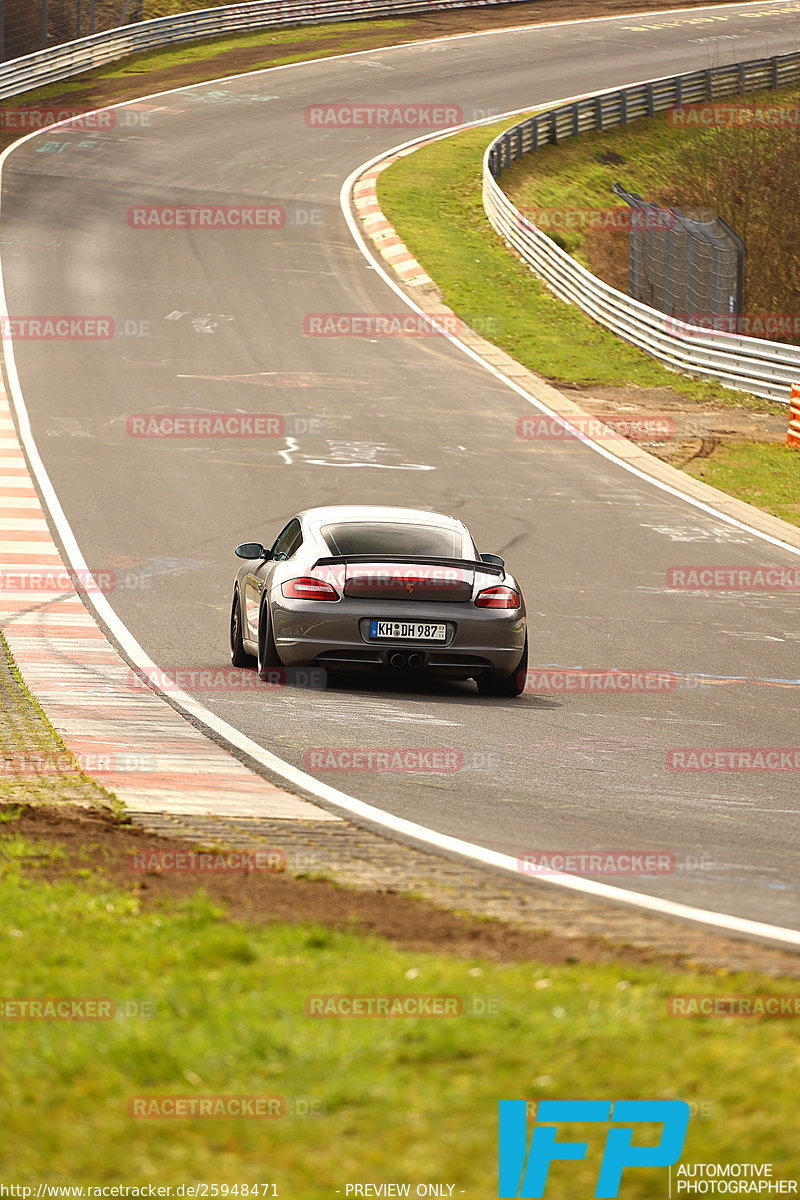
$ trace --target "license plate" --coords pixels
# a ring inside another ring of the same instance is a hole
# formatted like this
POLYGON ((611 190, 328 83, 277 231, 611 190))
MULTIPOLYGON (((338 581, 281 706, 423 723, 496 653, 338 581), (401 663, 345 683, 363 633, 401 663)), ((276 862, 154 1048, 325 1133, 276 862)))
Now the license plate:
POLYGON ((371 620, 369 632, 370 638, 442 641, 446 640, 448 627, 444 624, 371 620))

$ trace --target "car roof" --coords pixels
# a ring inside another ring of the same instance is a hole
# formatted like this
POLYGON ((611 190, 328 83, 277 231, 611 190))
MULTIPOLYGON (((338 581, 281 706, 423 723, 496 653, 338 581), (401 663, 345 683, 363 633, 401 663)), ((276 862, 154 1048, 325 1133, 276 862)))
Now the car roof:
POLYGON ((452 516, 418 509, 375 505, 332 505, 308 509, 298 514, 300 519, 317 528, 330 524, 343 523, 367 523, 400 522, 407 524, 431 525, 445 527, 461 531, 465 530, 464 523, 452 516))

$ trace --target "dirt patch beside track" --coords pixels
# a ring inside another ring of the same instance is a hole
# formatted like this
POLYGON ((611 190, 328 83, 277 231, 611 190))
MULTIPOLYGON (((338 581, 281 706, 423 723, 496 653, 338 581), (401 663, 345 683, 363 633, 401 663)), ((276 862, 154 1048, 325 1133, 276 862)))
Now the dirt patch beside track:
POLYGON ((580 962, 640 965, 652 963, 675 969, 708 966, 730 971, 751 970, 782 977, 800 977, 800 959, 796 955, 616 906, 596 903, 529 880, 516 880, 397 844, 348 824, 204 818, 138 817, 130 825, 107 811, 45 805, 21 808, 17 817, 0 825, 0 858, 4 838, 20 836, 45 848, 61 850, 27 869, 38 879, 54 880, 101 875, 123 890, 136 892, 143 907, 163 907, 203 889, 233 918, 253 925, 271 921, 314 923, 379 936, 403 948, 499 962, 532 961, 549 965, 580 962), (286 870, 173 871, 171 858, 160 859, 167 867, 153 867, 157 856, 182 854, 224 855, 234 848, 249 854, 272 847, 285 855, 286 870), (328 878, 305 878, 292 874, 293 863, 312 860, 328 878))

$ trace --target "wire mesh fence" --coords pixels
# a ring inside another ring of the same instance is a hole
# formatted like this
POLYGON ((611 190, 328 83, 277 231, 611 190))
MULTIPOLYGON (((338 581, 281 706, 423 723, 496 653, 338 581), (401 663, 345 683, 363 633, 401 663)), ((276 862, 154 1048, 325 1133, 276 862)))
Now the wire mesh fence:
POLYGON ((663 207, 615 184, 611 190, 631 207, 629 274, 629 295, 651 307, 690 322, 694 316, 718 316, 734 319, 742 314, 744 287, 744 245, 742 240, 724 220, 712 213, 693 217, 676 209, 663 207))
POLYGON ((10 59, 143 19, 144 15, 144 0, 0 0, 0 60, 10 59))

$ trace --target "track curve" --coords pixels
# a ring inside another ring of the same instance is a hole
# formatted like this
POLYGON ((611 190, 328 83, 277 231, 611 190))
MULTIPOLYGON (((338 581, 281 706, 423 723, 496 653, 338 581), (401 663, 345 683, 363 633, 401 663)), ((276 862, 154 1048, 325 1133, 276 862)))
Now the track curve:
POLYGON ((158 665, 189 668, 223 664, 233 544, 268 537, 292 511, 314 504, 381 499, 458 512, 486 548, 506 553, 526 589, 538 664, 660 670, 730 681, 671 694, 528 696, 517 702, 479 700, 466 684, 387 689, 382 680, 321 692, 202 694, 202 703, 245 735, 302 768, 309 749, 326 746, 446 746, 461 749, 465 768, 453 776, 349 775, 323 779, 396 816, 511 856, 535 850, 651 849, 674 854, 684 869, 660 877, 613 879, 616 886, 794 929, 799 928, 797 774, 674 774, 664 764, 669 749, 687 746, 796 746, 800 687, 775 685, 798 674, 797 601, 788 595, 682 595, 666 589, 665 571, 681 564, 795 565, 794 556, 667 495, 578 443, 561 453, 537 453, 514 435, 523 406, 508 388, 441 339, 373 341, 306 337, 301 330, 309 313, 395 311, 399 304, 356 250, 337 205, 341 181, 360 163, 398 141, 397 129, 313 129, 303 122, 308 103, 445 103, 471 110, 508 110, 560 98, 579 82, 587 91, 707 65, 714 56, 742 59, 781 49, 800 29, 799 5, 777 3, 668 14, 479 34, 280 68, 162 96, 146 130, 114 129, 93 137, 74 130, 29 139, 7 158, 3 178, 4 280, 10 314, 110 314, 119 325, 151 322, 151 336, 65 343, 15 342, 15 359, 33 435, 78 544, 92 568, 115 567, 132 583, 113 594, 112 608, 158 665), (319 430, 277 443, 136 440, 125 433, 131 413, 277 412, 319 430), (240 204, 284 204, 287 226, 267 232, 137 230, 127 223, 132 205, 240 204))

